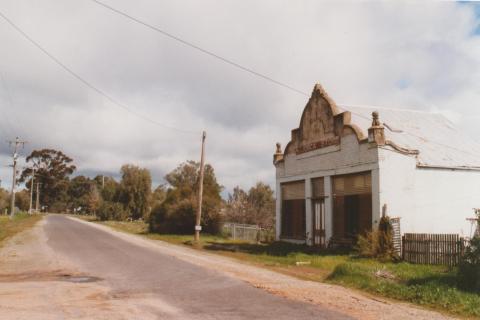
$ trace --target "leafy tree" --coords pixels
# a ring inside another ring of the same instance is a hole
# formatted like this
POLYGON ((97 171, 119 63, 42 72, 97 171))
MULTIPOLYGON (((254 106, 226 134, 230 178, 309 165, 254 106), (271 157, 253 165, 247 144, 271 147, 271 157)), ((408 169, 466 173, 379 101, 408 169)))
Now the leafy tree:
MULTIPOLYGON (((57 208, 61 210, 65 209, 68 198, 68 189, 69 177, 76 169, 72 159, 60 151, 51 149, 43 149, 39 150, 35 150, 26 158, 26 162, 36 167, 35 182, 41 183, 40 188, 40 200, 42 204, 46 205, 50 208, 57 208)), ((23 170, 19 182, 26 182, 26 185, 30 191, 31 185, 32 168, 28 167, 23 170)))
POLYGON ((113 202, 117 202, 119 197, 119 183, 112 177, 110 177, 98 175, 94 179, 97 185, 98 190, 100 190, 101 197, 105 201, 113 202))
POLYGON ((6 190, 2 188, 0 188, 0 214, 4 214, 6 208, 7 209, 8 209, 10 205, 10 193, 6 190))
POLYGON ((275 209, 274 192, 269 185, 261 182, 257 182, 257 184, 249 190, 248 195, 248 201, 251 220, 253 223, 266 228, 272 228, 274 224, 275 218, 275 209))
POLYGON ((272 228, 274 224, 274 219, 275 215, 274 210, 274 204, 273 190, 266 184, 258 181, 257 184, 248 191, 248 193, 239 187, 235 187, 232 194, 229 195, 229 199, 227 200, 226 215, 228 221, 240 223, 255 224, 267 228, 272 228))
POLYGON ((130 165, 124 165, 121 169, 122 179, 120 183, 119 201, 123 204, 125 209, 130 213, 130 217, 133 219, 147 218, 150 210, 149 203, 150 205, 151 191, 151 177, 150 173, 147 169, 139 168, 138 166, 130 165))
POLYGON ((160 206, 166 198, 167 190, 165 185, 160 185, 153 191, 151 199, 151 208, 154 208, 160 206))
MULTIPOLYGON (((168 190, 164 201, 153 209, 149 222, 151 231, 163 233, 176 233, 185 234, 192 233, 194 229, 198 195, 199 179, 199 170, 200 164, 193 161, 189 161, 179 165, 176 169, 166 175, 165 179, 171 186, 168 190)), ((222 217, 220 213, 222 202, 220 194, 222 188, 218 183, 216 179, 213 167, 207 164, 205 167, 204 176, 202 212, 202 219, 201 224, 205 232, 214 234, 220 232, 222 221, 222 217)))
POLYGON ((19 210, 23 211, 27 211, 29 210, 30 202, 30 194, 28 190, 24 189, 20 190, 22 191, 16 192, 15 197, 15 206, 19 208, 19 210))
POLYGON ((80 212, 85 212, 88 208, 88 197, 92 183, 92 181, 87 177, 81 175, 72 179, 69 184, 68 189, 69 205, 70 209, 74 210, 80 210, 80 212))
POLYGON ((233 194, 229 194, 226 206, 226 217, 227 221, 231 222, 240 223, 247 224, 245 223, 250 223, 248 215, 249 206, 248 201, 248 194, 242 189, 237 185, 233 190, 233 194))
POLYGON ((89 212, 93 214, 96 214, 97 210, 99 207, 101 203, 102 199, 100 193, 96 184, 92 183, 89 187, 89 191, 87 195, 87 200, 89 212))

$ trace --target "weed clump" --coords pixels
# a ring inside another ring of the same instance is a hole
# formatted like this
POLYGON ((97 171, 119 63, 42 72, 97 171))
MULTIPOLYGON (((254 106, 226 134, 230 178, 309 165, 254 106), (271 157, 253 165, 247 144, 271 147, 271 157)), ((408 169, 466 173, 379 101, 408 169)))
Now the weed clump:
POLYGON ((366 233, 366 235, 360 235, 358 238, 356 248, 357 253, 360 257, 375 258, 384 261, 395 261, 399 259, 394 247, 393 238, 393 229, 389 216, 383 216, 380 220, 379 225, 377 229, 366 233))

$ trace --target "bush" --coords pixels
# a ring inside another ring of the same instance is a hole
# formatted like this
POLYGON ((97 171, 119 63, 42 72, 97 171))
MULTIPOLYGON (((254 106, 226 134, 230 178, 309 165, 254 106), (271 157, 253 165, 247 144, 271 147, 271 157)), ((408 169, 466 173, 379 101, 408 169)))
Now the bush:
MULTIPOLYGON (((150 231, 161 233, 188 234, 193 233, 195 224, 196 212, 196 208, 197 206, 194 199, 182 199, 184 200, 170 201, 166 201, 152 210, 149 223, 150 231)), ((222 217, 219 212, 218 207, 211 203, 208 198, 203 202, 202 211, 202 220, 201 218, 202 231, 211 234, 218 234, 221 232, 223 221, 222 217)))
POLYGON ((461 261, 459 265, 458 272, 459 285, 463 288, 469 290, 480 292, 480 236, 475 236, 477 237, 472 238, 461 261))
POLYGON ((125 220, 128 216, 128 214, 121 203, 115 202, 103 201, 96 213, 97 218, 103 221, 109 220, 113 220, 120 221, 125 220))
POLYGON ((393 238, 393 228, 391 224, 389 216, 385 216, 380 219, 380 222, 377 230, 370 231, 364 236, 360 235, 358 238, 356 249, 360 257, 364 257, 377 258, 383 260, 394 260, 399 259, 394 249, 393 238))

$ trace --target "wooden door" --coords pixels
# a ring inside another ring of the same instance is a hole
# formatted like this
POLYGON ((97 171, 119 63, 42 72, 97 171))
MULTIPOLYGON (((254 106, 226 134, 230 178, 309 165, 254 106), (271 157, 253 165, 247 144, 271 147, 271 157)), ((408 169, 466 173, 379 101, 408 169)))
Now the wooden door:
POLYGON ((313 236, 313 242, 315 246, 325 247, 326 242, 325 235, 325 206, 324 199, 318 199, 313 201, 313 222, 312 224, 313 228, 312 232, 313 236))

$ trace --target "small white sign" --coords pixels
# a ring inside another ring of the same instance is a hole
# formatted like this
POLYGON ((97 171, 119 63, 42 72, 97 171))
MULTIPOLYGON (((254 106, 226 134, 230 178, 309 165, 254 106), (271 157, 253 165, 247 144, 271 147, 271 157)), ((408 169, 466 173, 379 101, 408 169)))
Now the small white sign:
POLYGON ((203 228, 199 225, 196 225, 195 227, 195 231, 201 231, 202 229, 203 228))

